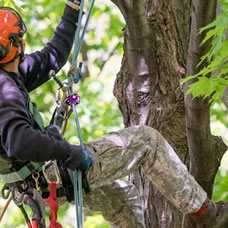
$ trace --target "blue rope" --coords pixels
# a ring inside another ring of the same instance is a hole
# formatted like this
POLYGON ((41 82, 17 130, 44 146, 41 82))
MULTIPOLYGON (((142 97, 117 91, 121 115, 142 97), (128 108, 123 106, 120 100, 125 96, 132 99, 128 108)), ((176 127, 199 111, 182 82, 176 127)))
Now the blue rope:
MULTIPOLYGON (((92 0, 89 10, 85 25, 82 32, 82 34, 80 37, 80 31, 82 18, 83 14, 84 4, 84 0, 81 0, 79 15, 79 18, 74 40, 74 46, 72 63, 72 67, 76 67, 77 65, 77 59, 81 48, 83 43, 83 41, 88 24, 92 11, 95 1, 96 0, 92 0)), ((73 171, 74 191, 75 204, 76 210, 77 228, 83 228, 83 218, 82 214, 83 206, 82 183, 82 172, 79 170, 78 170, 73 171)), ((76 104, 72 104, 73 114, 74 112, 75 121, 77 128, 78 135, 83 152, 84 153, 85 152, 85 148, 82 135, 78 116, 76 106, 76 104)), ((74 75, 70 75, 70 80, 76 83, 80 80, 74 80, 74 75)), ((72 88, 68 88, 68 96, 72 95, 72 88)), ((73 2, 73 0, 69 1, 73 2)))
POLYGON ((79 195, 78 190, 78 176, 77 171, 73 171, 73 178, 74 182, 73 180, 74 186, 74 197, 76 210, 76 214, 77 228, 81 228, 82 227, 81 223, 82 225, 82 222, 79 217, 80 216, 79 214, 79 210, 78 208, 79 204, 78 200, 79 202, 78 195, 79 195))
MULTIPOLYGON (((72 65, 74 68, 77 64, 77 59, 78 55, 74 54, 76 53, 77 45, 79 44, 81 37, 80 39, 80 35, 81 23, 83 14, 84 4, 84 0, 82 0, 80 6, 79 17, 78 21, 77 28, 75 35, 74 44, 74 49, 73 51, 74 55, 73 53, 72 65)), ((87 20, 89 19, 87 16, 87 20)))
MULTIPOLYGON (((82 174, 80 170, 74 170, 73 173, 73 180, 74 192, 74 196, 76 212, 77 228, 83 228, 82 208, 83 206, 82 187, 82 174)), ((77 105, 73 104, 71 106, 73 110, 75 118, 76 125, 81 147, 82 147, 83 152, 84 154, 85 148, 83 141, 80 125, 76 108, 76 106, 77 105)), ((68 94, 71 95, 72 93, 72 91, 69 87, 68 89, 68 94)))
MULTIPOLYGON (((73 171, 74 189, 74 194, 76 209, 77 227, 80 228, 84 227, 83 226, 82 209, 83 200, 82 193, 82 174, 80 170, 76 170, 78 171, 73 171)), ((82 147, 83 152, 84 154, 85 148, 83 141, 80 125, 76 108, 76 104, 72 104, 72 108, 74 113, 75 119, 76 124, 79 138, 81 147, 82 147)))
POLYGON ((79 194, 78 192, 79 196, 79 211, 80 219, 82 222, 82 228, 83 226, 83 202, 82 187, 82 174, 81 170, 78 174, 78 184, 79 194))
POLYGON ((75 48, 76 46, 75 51, 75 60, 73 59, 74 62, 73 63, 75 62, 78 56, 83 43, 84 38, 86 31, 86 30, 88 26, 89 19, 92 13, 93 5, 94 7, 95 0, 92 0, 89 10, 86 22, 82 32, 81 38, 78 42, 77 44, 79 44, 74 46, 75 48))

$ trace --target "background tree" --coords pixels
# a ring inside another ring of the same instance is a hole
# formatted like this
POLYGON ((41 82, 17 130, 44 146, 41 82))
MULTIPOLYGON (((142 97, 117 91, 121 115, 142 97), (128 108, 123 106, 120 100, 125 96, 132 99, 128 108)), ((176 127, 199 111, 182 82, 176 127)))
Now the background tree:
MULTIPOLYGON (((115 84, 114 93, 118 100, 120 109, 122 113, 125 127, 141 124, 146 124, 159 130, 172 146, 191 171, 202 186, 210 195, 212 194, 213 182, 222 156, 226 149, 220 139, 212 136, 210 130, 210 106, 207 100, 199 98, 192 101, 190 94, 184 99, 183 87, 180 83, 180 79, 184 78, 187 74, 196 74, 204 66, 196 67, 201 58, 209 49, 209 42, 200 47, 201 42, 204 38, 205 32, 197 36, 197 30, 215 19, 217 1, 213 0, 190 1, 186 0, 179 1, 133 0, 112 0, 116 7, 109 1, 100 1, 96 3, 85 44, 83 48, 81 57, 84 61, 84 73, 88 76, 80 86, 80 94, 83 100, 79 107, 79 113, 83 128, 83 135, 86 141, 99 137, 112 130, 116 130, 122 127, 120 114, 113 99, 107 99, 107 94, 111 89, 112 82, 110 78, 116 71, 109 72, 108 64, 111 60, 119 64, 115 56, 123 55, 121 66, 115 84), (123 53, 121 48, 122 42, 122 28, 124 37, 123 53), (116 8, 119 8, 124 19, 123 21, 116 8)), ((15 1, 5 0, 0 3, 16 8, 24 17, 29 31, 26 37, 27 43, 27 52, 33 51, 43 46, 50 38, 59 20, 64 4, 63 0, 57 2, 47 0, 15 1)), ((182 223, 182 214, 177 211, 166 200, 147 180, 144 174, 141 170, 131 175, 131 179, 136 185, 141 194, 145 208, 146 227, 155 228, 161 227, 180 228, 182 223)), ((33 92, 32 97, 38 104, 47 124, 48 124, 54 105, 54 92, 57 87, 54 82, 50 82, 33 92)), ((72 143, 78 143, 73 122, 69 124, 66 137, 72 143)), ((221 192, 227 185, 224 179, 222 183, 222 177, 219 173, 217 180, 220 184, 216 189, 216 200, 221 196, 221 192)), ((23 223, 23 218, 18 219, 18 214, 13 218, 11 213, 8 227, 12 227, 12 222, 16 228, 23 223)), ((69 64, 63 70, 59 75, 61 79, 65 79, 69 64)), ((63 216, 69 210, 68 205, 64 205, 59 213, 63 216)), ((196 227, 190 220, 186 219, 184 227, 196 227)), ((225 121, 224 114, 216 109, 212 112, 221 116, 225 121)), ((107 225, 98 224, 99 228, 107 225)))

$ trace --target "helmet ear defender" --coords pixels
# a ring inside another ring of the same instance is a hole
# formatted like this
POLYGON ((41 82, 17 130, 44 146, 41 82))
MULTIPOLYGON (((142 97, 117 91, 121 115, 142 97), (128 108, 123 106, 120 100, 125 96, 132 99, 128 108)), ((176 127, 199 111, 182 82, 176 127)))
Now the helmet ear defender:
POLYGON ((9 37, 9 41, 11 42, 13 46, 18 47, 19 47, 19 43, 20 43, 19 39, 19 35, 15 33, 11 33, 9 37))
POLYGON ((1 43, 0 45, 0 60, 4 59, 8 54, 9 53, 8 44, 5 48, 1 43))

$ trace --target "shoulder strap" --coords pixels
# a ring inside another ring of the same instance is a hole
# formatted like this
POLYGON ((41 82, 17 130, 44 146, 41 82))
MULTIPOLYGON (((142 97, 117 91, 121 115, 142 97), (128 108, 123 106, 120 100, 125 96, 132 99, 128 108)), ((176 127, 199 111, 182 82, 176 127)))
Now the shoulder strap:
POLYGON ((16 182, 25 180, 28 176, 30 176, 32 172, 36 171, 38 172, 42 170, 43 163, 31 162, 29 162, 29 163, 22 167, 20 170, 6 174, 0 174, 0 179, 5 183, 14 183, 16 182))
POLYGON ((29 99, 29 111, 31 115, 33 120, 37 123, 40 128, 41 132, 44 133, 45 131, 44 125, 42 117, 37 109, 36 105, 33 101, 32 103, 29 99))

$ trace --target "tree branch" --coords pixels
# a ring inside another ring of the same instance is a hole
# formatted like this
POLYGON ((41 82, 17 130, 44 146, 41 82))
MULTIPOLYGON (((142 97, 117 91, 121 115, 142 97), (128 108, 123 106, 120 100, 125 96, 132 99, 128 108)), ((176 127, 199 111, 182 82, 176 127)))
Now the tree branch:
POLYGON ((144 10, 144 5, 141 1, 129 0, 112 0, 113 3, 119 8, 125 19, 136 16, 141 12, 141 14, 144 10))
MULTIPOLYGON (((222 101, 224 104, 228 112, 228 88, 226 88, 222 97, 222 101)), ((217 6, 217 15, 219 15, 222 11, 219 0, 217 6)), ((226 35, 226 39, 228 39, 228 32, 226 35)))
MULTIPOLYGON (((212 189, 214 178, 221 160, 222 156, 225 151, 225 147, 221 145, 221 140, 215 139, 211 136, 210 127, 210 117, 209 112, 210 106, 207 100, 203 101, 200 97, 193 100, 191 95, 186 95, 185 97, 186 117, 187 131, 191 165, 190 170, 197 180, 210 196, 212 193, 212 189)), ((202 46, 200 46, 205 34, 199 34, 197 33, 199 29, 214 20, 216 15, 216 0, 200 0, 202 1, 194 0, 192 2, 192 19, 189 48, 189 53, 187 65, 187 74, 190 75, 196 74, 204 66, 202 65, 197 68, 201 56, 205 54, 209 49, 209 43, 202 46)))
POLYGON ((101 60, 102 63, 100 69, 101 69, 99 75, 101 75, 105 66, 105 65, 116 52, 116 50, 121 43, 119 39, 116 44, 114 46, 101 60))
POLYGON ((222 97, 222 100, 228 112, 228 88, 226 88, 222 97))
POLYGON ((86 42, 84 42, 82 46, 81 50, 83 65, 83 79, 90 76, 90 74, 88 64, 88 46, 86 42))

